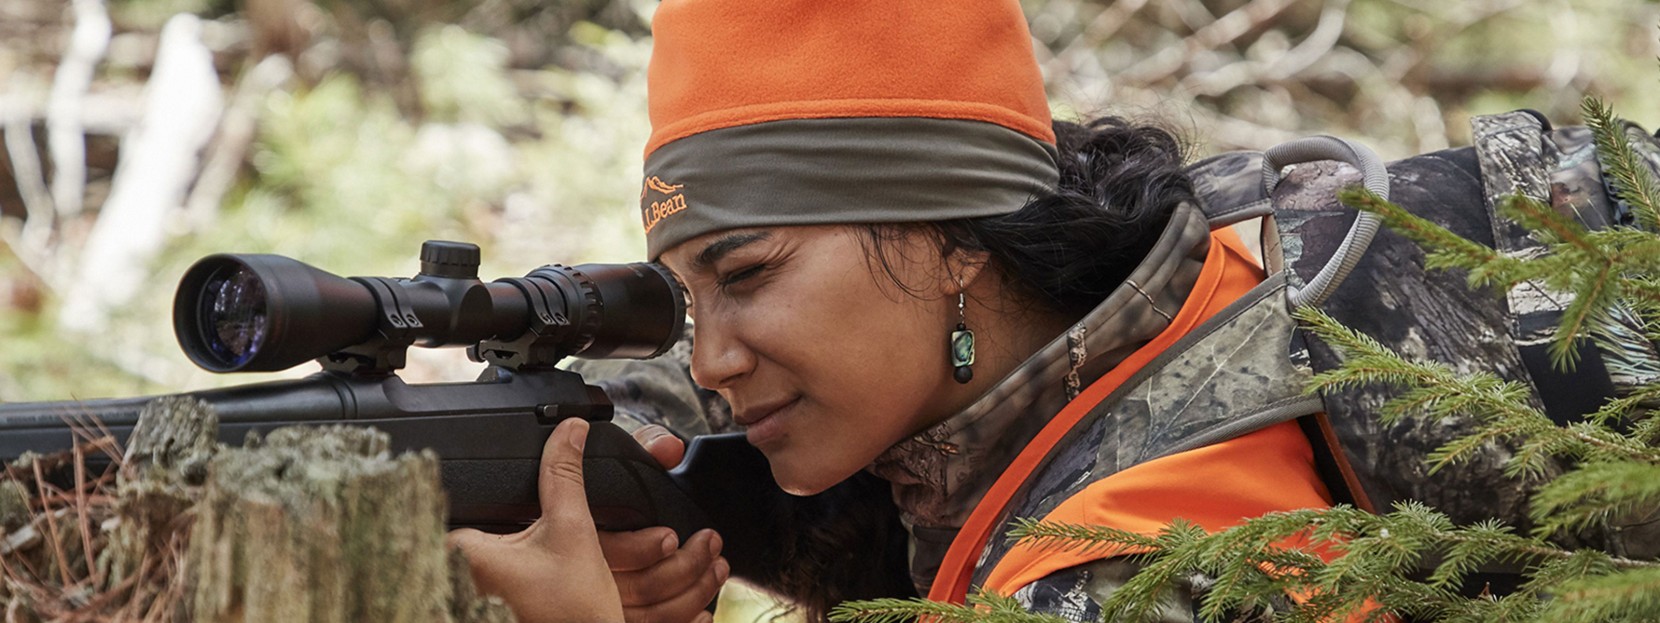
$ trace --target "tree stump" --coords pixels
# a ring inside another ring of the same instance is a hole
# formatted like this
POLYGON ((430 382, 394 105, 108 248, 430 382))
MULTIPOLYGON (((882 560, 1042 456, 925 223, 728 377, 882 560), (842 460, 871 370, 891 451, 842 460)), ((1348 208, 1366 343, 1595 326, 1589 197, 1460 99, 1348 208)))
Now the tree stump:
POLYGON ((92 498, 111 502, 73 506, 46 504, 39 482, 0 479, 0 571, 0 603, 5 621, 72 620, 243 622, 402 622, 511 623, 513 615, 499 599, 478 596, 463 558, 444 545, 446 506, 434 454, 391 455, 383 432, 357 427, 283 428, 236 448, 217 445, 217 420, 208 406, 192 399, 165 398, 147 407, 130 439, 112 495, 94 489, 92 498), (57 527, 40 539, 29 534, 49 514, 57 527))
POLYGON ((210 464, 204 498, 198 507, 189 556, 193 582, 192 609, 199 620, 260 622, 273 621, 353 622, 510 621, 504 607, 475 609, 455 597, 474 599, 465 563, 448 555, 444 544, 445 500, 439 483, 437 457, 429 453, 390 456, 387 436, 370 428, 336 427, 278 429, 262 440, 250 439, 244 448, 224 448, 210 464))

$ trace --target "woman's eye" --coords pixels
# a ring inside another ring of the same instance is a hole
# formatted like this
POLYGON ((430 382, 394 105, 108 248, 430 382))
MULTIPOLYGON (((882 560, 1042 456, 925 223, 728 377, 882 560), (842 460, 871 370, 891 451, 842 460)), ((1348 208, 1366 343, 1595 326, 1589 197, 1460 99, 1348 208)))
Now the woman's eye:
POLYGON ((723 288, 728 288, 757 275, 765 268, 765 264, 757 264, 729 273, 718 280, 718 285, 723 288))

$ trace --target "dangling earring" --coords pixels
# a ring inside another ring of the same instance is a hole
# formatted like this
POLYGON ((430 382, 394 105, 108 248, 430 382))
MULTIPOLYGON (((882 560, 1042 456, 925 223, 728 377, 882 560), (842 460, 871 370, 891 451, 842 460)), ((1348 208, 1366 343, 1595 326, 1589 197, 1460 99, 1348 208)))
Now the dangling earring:
POLYGON ((959 322, 950 337, 950 349, 952 364, 954 368, 953 378, 960 384, 967 384, 972 380, 973 374, 971 366, 974 362, 975 356, 975 341, 973 332, 967 329, 965 323, 965 299, 964 294, 959 292, 959 322))

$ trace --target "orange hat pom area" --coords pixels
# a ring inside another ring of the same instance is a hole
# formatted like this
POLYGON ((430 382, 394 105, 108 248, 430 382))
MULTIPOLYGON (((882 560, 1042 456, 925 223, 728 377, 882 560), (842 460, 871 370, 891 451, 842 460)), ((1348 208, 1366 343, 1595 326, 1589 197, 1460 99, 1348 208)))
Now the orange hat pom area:
POLYGON ((1016 0, 665 0, 655 13, 648 87, 652 134, 647 147, 641 206, 650 260, 683 241, 710 232, 740 227, 837 223, 917 222, 995 215, 1014 211, 1056 183, 1055 147, 1048 108, 1028 29, 1016 0))

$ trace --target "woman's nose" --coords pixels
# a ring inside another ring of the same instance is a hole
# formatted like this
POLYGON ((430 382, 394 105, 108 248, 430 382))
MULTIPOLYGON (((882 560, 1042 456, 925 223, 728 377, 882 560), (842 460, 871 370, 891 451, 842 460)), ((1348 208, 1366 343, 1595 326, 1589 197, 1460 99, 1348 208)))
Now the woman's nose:
POLYGON ((693 338, 692 342, 691 375, 695 383, 707 389, 717 390, 729 387, 736 381, 753 370, 755 363, 755 356, 732 329, 732 324, 717 316, 692 323, 693 338))

